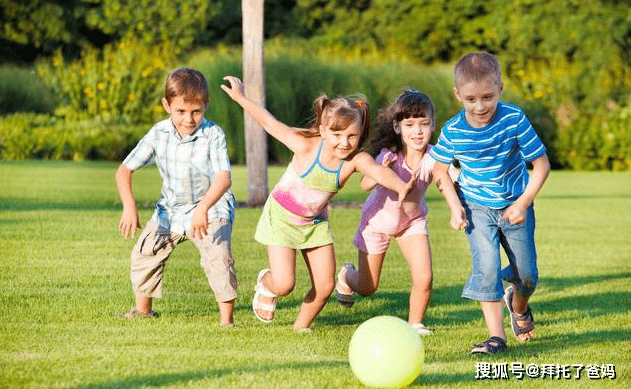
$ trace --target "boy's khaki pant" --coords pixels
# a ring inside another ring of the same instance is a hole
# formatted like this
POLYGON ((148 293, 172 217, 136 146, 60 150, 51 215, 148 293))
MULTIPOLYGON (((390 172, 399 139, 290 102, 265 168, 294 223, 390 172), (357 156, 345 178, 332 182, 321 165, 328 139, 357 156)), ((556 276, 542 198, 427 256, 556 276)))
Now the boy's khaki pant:
POLYGON ((150 220, 145 227, 131 253, 131 280, 133 288, 136 293, 148 298, 162 297, 162 287, 164 267, 167 260, 175 247, 180 243, 188 239, 196 246, 201 255, 200 263, 204 270, 208 279, 209 285, 213 291, 218 302, 226 302, 235 299, 237 295, 237 278, 231 251, 231 239, 232 225, 228 219, 209 219, 208 234, 202 239, 195 238, 169 231, 159 231, 157 221, 150 220))

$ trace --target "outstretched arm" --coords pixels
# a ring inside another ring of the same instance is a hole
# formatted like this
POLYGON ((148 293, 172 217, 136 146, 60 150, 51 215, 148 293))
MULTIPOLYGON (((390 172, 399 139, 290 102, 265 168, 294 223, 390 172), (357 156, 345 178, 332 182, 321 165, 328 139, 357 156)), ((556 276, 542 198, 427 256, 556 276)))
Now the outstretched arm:
POLYGON ((435 184, 447 202, 450 209, 451 216, 450 223, 452 229, 459 230, 466 228, 468 224, 465 211, 458 197, 452 180, 449 173, 449 167, 452 166, 439 162, 435 162, 433 173, 435 184))
POLYGON ((356 169, 379 184, 398 193, 398 199, 397 203, 400 208, 407 194, 413 189, 418 177, 417 173, 413 174, 411 178, 407 183, 402 181, 393 170, 375 162, 373 158, 368 154, 364 152, 361 152, 354 157, 356 169))
MULTIPOLYGON (((378 183, 373 179, 365 175, 364 176, 360 183, 361 188, 366 191, 372 190, 378 183)), ((397 155, 391 152, 387 152, 383 157, 381 165, 388 168, 397 160, 397 155)))
POLYGON ((223 78, 231 85, 221 85, 221 87, 231 98, 243 108, 245 112, 253 117, 269 134, 280 141, 294 153, 302 153, 308 145, 304 138, 299 131, 279 121, 268 111, 264 107, 260 106, 245 96, 243 84, 239 78, 231 76, 227 76, 223 78))
POLYGON ((127 239, 129 235, 133 238, 137 229, 141 227, 140 225, 136 202, 132 190, 132 177, 133 171, 123 165, 120 165, 115 176, 119 195, 123 205, 123 211, 119 222, 118 227, 123 236, 127 239))
POLYGON ((533 202, 536 195, 543 186, 550 172, 550 164, 546 153, 533 161, 533 170, 528 183, 524 191, 520 197, 504 211, 502 217, 510 223, 513 224, 522 224, 526 222, 526 216, 527 210, 533 202))

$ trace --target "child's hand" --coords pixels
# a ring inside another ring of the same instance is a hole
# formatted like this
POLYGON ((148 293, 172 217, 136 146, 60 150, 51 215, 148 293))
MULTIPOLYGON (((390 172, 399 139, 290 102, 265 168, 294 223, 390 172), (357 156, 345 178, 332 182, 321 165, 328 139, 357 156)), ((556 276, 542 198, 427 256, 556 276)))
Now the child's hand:
POLYGON ((139 218, 138 214, 137 209, 130 209, 124 208, 119 222, 118 227, 121 233, 126 240, 130 235, 134 239, 136 230, 141 227, 139 222, 139 218))
POLYGON ((502 219, 509 222, 510 224, 517 225, 525 224, 526 220, 527 209, 519 204, 518 203, 514 203, 508 207, 504 212, 502 216, 502 219))
POLYGON ((397 161, 398 158, 397 155, 389 151, 384 155, 384 156, 381 163, 383 167, 391 167, 395 161, 397 161), (392 159, 389 158, 392 157, 392 159))
POLYGON ((244 87, 242 82, 239 78, 232 76, 227 76, 222 79, 229 82, 230 86, 225 85, 221 85, 221 87, 233 100, 237 100, 239 98, 244 96, 244 87))
POLYGON ((418 178, 419 171, 417 169, 412 175, 410 179, 403 188, 403 190, 398 193, 397 208, 401 208, 404 201, 408 193, 412 191, 414 188, 416 184, 416 182, 418 178))
POLYGON ((191 221, 191 229, 189 233, 191 236, 199 239, 203 239, 208 233, 207 229, 208 221, 207 212, 201 208, 197 207, 194 211, 191 221))
POLYGON ((429 182, 435 165, 435 160, 428 155, 421 161, 420 168, 419 177, 422 181, 429 182))
POLYGON ((462 230, 468 227, 468 221, 466 217, 466 213, 463 207, 459 207, 458 211, 452 212, 450 223, 452 229, 457 230, 462 230))

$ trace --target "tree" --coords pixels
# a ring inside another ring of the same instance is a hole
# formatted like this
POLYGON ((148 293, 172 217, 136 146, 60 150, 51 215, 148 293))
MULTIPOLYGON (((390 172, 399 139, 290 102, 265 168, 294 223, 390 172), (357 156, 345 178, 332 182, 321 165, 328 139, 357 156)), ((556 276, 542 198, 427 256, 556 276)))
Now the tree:
MULTIPOLYGON (((246 96, 258 104, 265 106, 264 52, 263 33, 264 0, 242 0, 243 25, 243 74, 246 96)), ((267 196, 267 137, 263 128, 255 122, 251 116, 245 114, 244 122, 246 153, 246 162, 248 189, 248 204, 252 206, 263 205, 267 196)))

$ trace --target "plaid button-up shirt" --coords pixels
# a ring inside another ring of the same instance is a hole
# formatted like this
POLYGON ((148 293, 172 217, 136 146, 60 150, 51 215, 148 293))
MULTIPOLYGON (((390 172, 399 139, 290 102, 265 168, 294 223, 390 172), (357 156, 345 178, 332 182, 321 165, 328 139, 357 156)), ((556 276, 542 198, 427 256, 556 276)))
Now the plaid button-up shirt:
MULTIPOLYGON (((184 138, 180 136, 169 118, 154 125, 124 160, 123 164, 132 171, 155 162, 163 181, 161 197, 157 202, 153 217, 160 225, 160 229, 182 234, 190 229, 193 210, 209 189, 218 171, 231 171, 224 131, 217 125, 205 119, 193 133, 184 138)), ((208 211, 208 218, 224 218, 233 221, 234 216, 235 198, 229 189, 208 211)))

